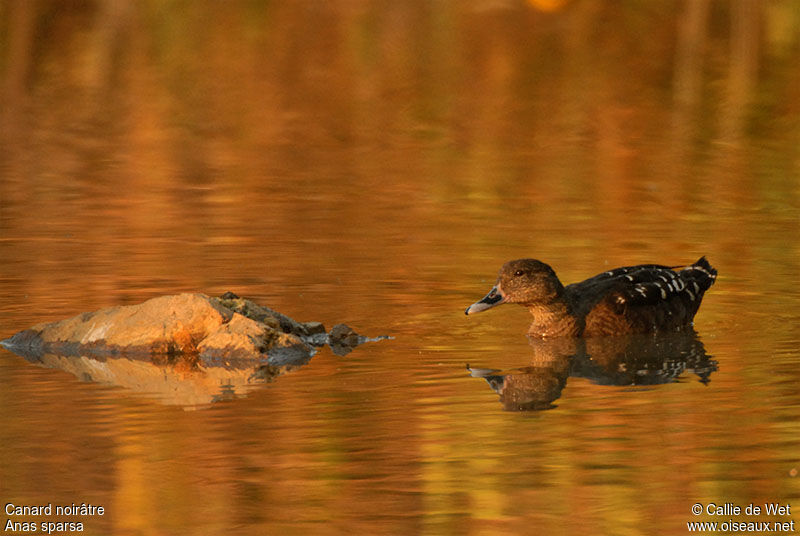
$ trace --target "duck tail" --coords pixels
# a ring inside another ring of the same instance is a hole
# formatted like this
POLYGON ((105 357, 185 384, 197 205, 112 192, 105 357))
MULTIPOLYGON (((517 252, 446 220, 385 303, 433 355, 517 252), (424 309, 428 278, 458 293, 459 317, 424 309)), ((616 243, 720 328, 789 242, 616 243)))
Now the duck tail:
POLYGON ((698 267, 704 269, 715 276, 717 275, 717 271, 708 261, 705 256, 704 255, 693 264, 693 267, 698 267))
POLYGON ((703 256, 691 265, 683 269, 680 273, 688 280, 697 283, 704 291, 711 287, 714 283, 717 276, 717 271, 708 261, 705 256, 703 256))

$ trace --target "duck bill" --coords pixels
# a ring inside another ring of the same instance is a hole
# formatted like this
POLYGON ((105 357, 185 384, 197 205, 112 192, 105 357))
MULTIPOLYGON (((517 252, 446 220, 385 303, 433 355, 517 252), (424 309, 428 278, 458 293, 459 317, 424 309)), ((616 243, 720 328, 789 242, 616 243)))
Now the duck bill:
POLYGON ((495 285, 487 295, 477 302, 468 307, 465 312, 466 315, 478 313, 501 304, 505 302, 505 297, 499 285, 495 285))

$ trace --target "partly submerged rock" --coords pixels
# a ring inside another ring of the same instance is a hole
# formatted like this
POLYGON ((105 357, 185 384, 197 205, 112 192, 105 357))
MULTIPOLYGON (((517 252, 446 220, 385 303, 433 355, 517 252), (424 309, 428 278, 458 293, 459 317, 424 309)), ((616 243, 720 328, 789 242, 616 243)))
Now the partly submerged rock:
POLYGON ((117 306, 81 314, 65 320, 40 324, 20 332, 0 344, 18 353, 53 353, 63 355, 173 355, 188 354, 197 355, 202 362, 227 361, 234 359, 256 360, 267 357, 283 360, 297 361, 299 355, 313 356, 316 347, 329 343, 338 355, 343 355, 362 343, 387 337, 371 339, 361 336, 343 324, 337 325, 328 335, 320 322, 298 322, 283 314, 228 292, 218 299, 202 294, 183 294, 157 297, 137 305, 117 306))
POLYGON ((351 328, 345 324, 336 324, 327 335, 327 342, 334 354, 341 356, 346 355, 358 346, 366 342, 370 342, 387 339, 390 339, 391 337, 384 335, 372 338, 366 337, 358 334, 351 328))
POLYGON ((175 354, 196 353, 202 358, 250 358, 267 356, 271 350, 278 348, 299 347, 312 354, 312 348, 296 335, 282 331, 276 323, 263 322, 238 314, 221 304, 220 300, 201 294, 180 294, 154 298, 137 305, 111 307, 88 313, 84 313, 65 320, 37 325, 16 334, 2 344, 11 350, 66 355, 88 354, 103 355, 128 354, 175 354))
POLYGON ((344 355, 363 342, 385 338, 367 339, 346 326, 337 324, 329 336, 320 322, 298 322, 280 313, 229 292, 217 299, 201 294, 185 294, 157 297, 137 305, 111 307, 60 321, 40 324, 20 332, 0 344, 35 364, 67 371, 82 380, 120 386, 130 390, 156 396, 166 403, 195 406, 244 395, 255 386, 307 364, 319 346, 329 343, 336 355, 344 355))

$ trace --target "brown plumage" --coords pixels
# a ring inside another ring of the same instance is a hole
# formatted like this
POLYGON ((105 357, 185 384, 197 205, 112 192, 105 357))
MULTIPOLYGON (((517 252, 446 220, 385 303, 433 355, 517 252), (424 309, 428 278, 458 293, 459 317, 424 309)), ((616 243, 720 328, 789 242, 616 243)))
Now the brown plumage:
POLYGON ((535 319, 527 334, 538 337, 616 335, 680 330, 691 325, 705 292, 714 282, 718 272, 702 257, 692 265, 671 267, 653 264, 624 267, 605 272, 579 283, 563 286, 550 266, 535 259, 521 259, 508 262, 501 269, 495 286, 484 298, 467 308, 466 314, 473 314, 503 303, 518 303, 528 308, 535 319))

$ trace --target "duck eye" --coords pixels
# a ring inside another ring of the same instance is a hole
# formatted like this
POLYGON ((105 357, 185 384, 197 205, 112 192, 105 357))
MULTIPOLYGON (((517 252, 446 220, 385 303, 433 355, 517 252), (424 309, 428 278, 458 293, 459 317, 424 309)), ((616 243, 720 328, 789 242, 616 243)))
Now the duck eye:
POLYGON ((524 275, 524 271, 522 270, 518 270, 513 274, 516 276, 520 276, 524 275))

